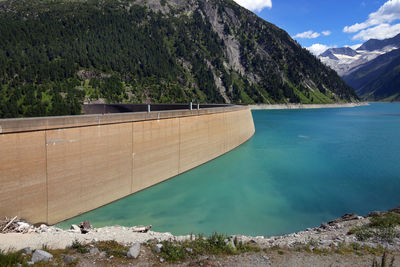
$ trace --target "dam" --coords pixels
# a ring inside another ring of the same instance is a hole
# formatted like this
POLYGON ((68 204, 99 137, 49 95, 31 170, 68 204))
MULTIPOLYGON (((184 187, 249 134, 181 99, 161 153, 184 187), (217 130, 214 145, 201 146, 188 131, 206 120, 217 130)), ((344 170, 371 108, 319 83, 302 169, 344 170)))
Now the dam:
POLYGON ((99 113, 86 115, 34 118, 12 119, 0 119, 0 216, 12 217, 17 216, 33 223, 41 223, 54 224, 94 209, 164 181, 198 166, 231 150, 248 140, 255 132, 251 110, 245 106, 223 105, 194 106, 189 109, 187 105, 154 106, 140 105, 97 105, 85 107, 86 113, 99 113))

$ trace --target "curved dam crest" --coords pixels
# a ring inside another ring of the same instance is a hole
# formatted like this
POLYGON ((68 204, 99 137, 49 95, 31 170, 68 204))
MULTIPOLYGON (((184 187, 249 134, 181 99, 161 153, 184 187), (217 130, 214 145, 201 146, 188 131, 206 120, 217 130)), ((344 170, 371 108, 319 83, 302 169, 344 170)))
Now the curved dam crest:
POLYGON ((33 223, 42 223, 53 224, 94 209, 166 180, 211 160, 233 149, 248 140, 255 132, 254 123, 249 107, 230 106, 195 110, 184 110, 97 115, 70 116, 41 118, 11 119, 0 120, 0 192, 0 215, 10 217, 17 216, 33 223))

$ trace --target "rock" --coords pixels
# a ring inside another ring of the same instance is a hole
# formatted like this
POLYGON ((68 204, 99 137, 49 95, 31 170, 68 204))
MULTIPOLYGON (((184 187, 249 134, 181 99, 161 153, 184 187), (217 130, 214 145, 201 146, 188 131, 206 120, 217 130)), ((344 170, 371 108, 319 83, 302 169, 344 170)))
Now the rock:
POLYGON ((25 247, 27 248, 23 248, 21 251, 27 255, 31 255, 33 252, 31 248, 29 247, 25 247))
POLYGON ((100 253, 99 249, 95 247, 91 248, 90 247, 89 253, 92 255, 100 253))
POLYGON ((326 223, 322 223, 320 227, 320 228, 325 229, 329 228, 329 225, 326 223))
POLYGON ((160 258, 160 262, 163 263, 165 261, 164 258, 160 258))
POLYGON ((47 232, 48 228, 48 226, 44 224, 41 224, 38 228, 39 232, 47 232))
POLYGON ((132 230, 133 232, 146 233, 151 229, 152 225, 148 225, 150 226, 138 226, 132 227, 132 230))
POLYGON ((17 232, 27 232, 31 227, 31 225, 25 222, 17 222, 18 227, 16 229, 17 232))
POLYGON ((233 240, 231 239, 225 239, 224 241, 226 245, 232 247, 234 249, 236 249, 236 247, 233 240))
POLYGON ((28 266, 36 264, 32 261, 28 261, 27 264, 28 266))
POLYGON ((92 230, 92 226, 91 226, 89 221, 87 220, 83 222, 82 221, 79 225, 80 230, 81 228, 81 233, 84 234, 88 233, 91 228, 92 230))
POLYGON ((41 250, 37 250, 33 253, 31 261, 35 263, 43 261, 47 261, 46 262, 53 258, 53 256, 49 253, 45 251, 41 250))
POLYGON ((161 252, 163 245, 161 244, 156 244, 153 248, 153 250, 157 253, 161 253, 161 252))
POLYGON ((75 262, 77 258, 75 256, 67 255, 62 255, 63 260, 65 264, 71 264, 75 262))
POLYGON ((358 220, 358 215, 357 215, 353 213, 351 214, 346 214, 341 217, 327 223, 330 225, 334 225, 338 223, 340 223, 346 221, 354 220, 358 220))
POLYGON ((186 251, 190 253, 193 253, 193 249, 189 248, 185 248, 186 251))
POLYGON ((133 243, 133 244, 130 248, 127 254, 128 259, 129 258, 133 258, 136 259, 139 255, 141 246, 140 243, 133 243))
POLYGON ((72 224, 70 228, 71 231, 79 233, 81 232, 81 230, 77 225, 73 224, 72 224))

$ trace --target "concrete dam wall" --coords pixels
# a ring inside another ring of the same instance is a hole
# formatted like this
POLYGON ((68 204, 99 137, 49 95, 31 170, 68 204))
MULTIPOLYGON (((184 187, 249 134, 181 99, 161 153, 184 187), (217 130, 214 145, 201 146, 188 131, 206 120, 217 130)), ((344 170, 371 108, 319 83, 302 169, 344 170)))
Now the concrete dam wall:
POLYGON ((166 180, 215 158, 235 148, 250 138, 255 132, 251 111, 248 107, 231 106, 196 110, 185 110, 73 116, 0 120, 0 216, 18 216, 33 223, 44 223, 53 224, 99 207, 166 180))

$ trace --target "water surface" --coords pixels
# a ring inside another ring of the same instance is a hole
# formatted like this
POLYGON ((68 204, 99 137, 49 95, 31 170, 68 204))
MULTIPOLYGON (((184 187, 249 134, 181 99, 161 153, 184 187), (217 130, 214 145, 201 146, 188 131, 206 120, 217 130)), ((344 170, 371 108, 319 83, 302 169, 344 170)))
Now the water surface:
POLYGON ((364 107, 305 110, 253 111, 256 133, 252 139, 233 151, 195 169, 148 189, 93 211, 64 222, 59 226, 66 227, 84 220, 89 220, 96 227, 111 225, 153 225, 152 230, 177 234, 201 233, 209 234, 215 231, 230 234, 263 235, 267 236, 292 232, 315 226, 349 212, 365 214, 372 210, 383 210, 400 205, 400 104, 374 104, 364 107))

